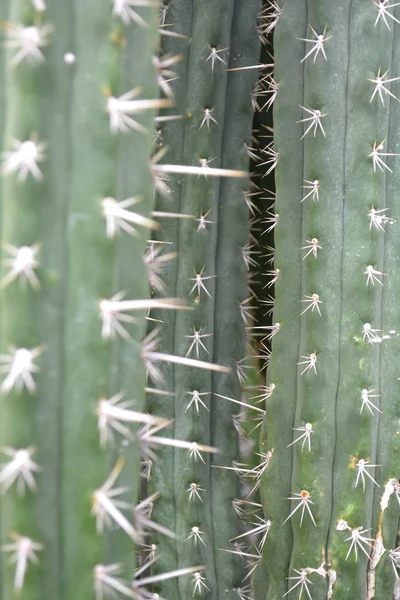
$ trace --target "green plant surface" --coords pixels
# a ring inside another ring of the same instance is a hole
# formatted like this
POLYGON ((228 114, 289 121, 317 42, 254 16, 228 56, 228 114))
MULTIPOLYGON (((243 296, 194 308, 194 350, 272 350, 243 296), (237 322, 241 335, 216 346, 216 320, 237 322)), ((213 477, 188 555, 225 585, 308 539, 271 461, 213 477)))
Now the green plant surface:
MULTIPOLYGON (((190 463, 187 454, 179 449, 165 449, 160 465, 155 463, 151 485, 162 494, 153 512, 159 521, 176 531, 178 539, 157 538, 158 568, 164 570, 198 563, 207 565, 202 593, 214 598, 237 597, 236 588, 245 574, 237 557, 219 549, 234 549, 229 540, 240 533, 240 524, 233 510, 232 500, 239 496, 238 480, 233 472, 212 467, 229 466, 239 455, 236 435, 231 416, 239 412, 240 407, 214 395, 214 393, 240 399, 241 393, 236 364, 245 357, 245 331, 239 303, 247 298, 247 273, 241 250, 248 240, 248 211, 243 197, 249 180, 237 178, 216 179, 208 176, 204 178, 171 179, 171 196, 158 199, 157 210, 165 210, 194 216, 192 220, 169 221, 157 234, 158 241, 173 242, 165 251, 177 251, 177 256, 168 266, 164 279, 168 294, 189 297, 194 311, 165 317, 161 332, 162 347, 171 354, 186 356, 192 341, 193 329, 209 336, 202 339, 208 353, 199 345, 199 358, 233 368, 229 374, 188 371, 182 367, 166 368, 164 388, 174 393, 173 397, 150 395, 150 410, 174 420, 172 435, 175 439, 198 440, 218 448, 219 452, 190 463), (193 279, 204 267, 204 286, 198 294, 193 279), (198 413, 194 401, 188 409, 193 390, 199 391, 205 406, 199 404, 198 413), (201 488, 198 496, 188 497, 192 482, 201 488), (199 527, 203 541, 194 542, 192 527, 199 527), (166 512, 171 503, 176 507, 176 515, 166 512)), ((166 17, 177 32, 185 34, 191 41, 167 40, 162 46, 168 55, 182 55, 182 61, 173 68, 179 76, 173 87, 177 105, 169 112, 185 114, 185 120, 163 125, 162 143, 169 148, 165 160, 181 164, 198 164, 200 158, 213 159, 209 167, 246 170, 249 164, 244 144, 250 142, 252 115, 250 92, 258 71, 227 71, 227 69, 258 64, 260 49, 254 26, 261 3, 218 2, 206 0, 183 12, 181 2, 171 2, 166 17), (212 63, 211 48, 216 48, 223 62, 216 57, 212 63), (204 120, 207 107, 216 122, 204 120)), ((182 579, 159 588, 161 596, 193 595, 193 585, 182 579)), ((195 346, 190 355, 197 357, 195 346)))
POLYGON ((96 411, 100 397, 109 398, 121 390, 137 412, 144 409, 145 374, 140 343, 145 331, 145 311, 136 312, 137 322, 129 328, 130 340, 103 340, 99 301, 123 290, 129 299, 148 298, 148 282, 143 259, 146 235, 135 238, 124 232, 114 239, 107 238, 101 198, 142 196, 137 210, 150 217, 154 200, 154 184, 150 166, 154 109, 135 117, 146 131, 131 131, 124 136, 111 134, 106 102, 110 94, 117 96, 140 85, 140 98, 156 98, 157 87, 152 58, 158 44, 157 11, 152 7, 139 9, 149 27, 123 26, 119 17, 112 17, 110 3, 51 2, 42 14, 35 13, 30 2, 19 0, 13 2, 8 16, 10 24, 49 27, 47 42, 42 49, 44 61, 24 59, 13 67, 9 64, 19 48, 8 50, 5 83, 5 152, 12 150, 12 140, 37 139, 45 144, 43 162, 37 163, 41 173, 21 181, 13 171, 3 177, 1 240, 15 246, 41 244, 37 255, 38 267, 34 269, 39 285, 21 285, 18 277, 2 290, 2 358, 16 348, 41 348, 35 360, 34 387, 17 392, 14 385, 2 384, 0 441, 2 448, 36 448, 32 458, 41 470, 32 472, 38 488, 18 494, 13 484, 1 497, 1 541, 6 551, 12 531, 38 542, 36 555, 40 562, 29 559, 25 567, 21 567, 21 550, 17 550, 17 564, 3 561, 1 577, 1 600, 12 599, 20 586, 20 598, 94 598, 94 569, 97 564, 124 563, 123 576, 132 578, 135 545, 127 533, 115 527, 107 537, 96 531, 96 519, 92 513, 96 499, 95 492, 104 484, 120 453, 125 455, 124 471, 117 484, 129 487, 129 504, 135 505, 138 495, 140 460, 137 443, 112 445, 110 451, 100 447, 96 411), (25 576, 15 585, 16 566, 25 576))
MULTIPOLYGON (((390 257, 395 255, 396 224, 388 219, 396 219, 395 179, 398 168, 395 157, 385 155, 396 153, 395 134, 396 100, 384 91, 384 104, 374 89, 374 79, 388 70, 391 79, 396 77, 397 24, 389 16, 390 28, 379 15, 377 5, 356 0, 338 3, 284 1, 275 34, 275 75, 279 88, 274 110, 274 144, 279 156, 276 172, 276 210, 280 220, 275 230, 276 268, 280 268, 273 320, 281 326, 272 341, 272 353, 267 380, 277 385, 269 400, 260 448, 275 451, 263 480, 262 495, 265 513, 272 523, 264 553, 264 566, 268 580, 267 599, 296 598, 308 588, 313 599, 388 598, 393 591, 395 575, 387 553, 395 544, 399 508, 394 489, 383 517, 383 543, 387 551, 379 565, 380 501, 388 480, 397 477, 398 456, 397 439, 398 413, 396 363, 398 351, 393 300, 388 298, 396 287, 396 269, 388 269, 390 257), (387 216, 379 229, 368 217, 373 206, 387 216), (317 238, 320 246, 316 257, 309 253, 312 238, 317 238), (305 436, 305 424, 312 424, 310 452, 305 436), (378 166, 372 152, 384 139, 378 166), (319 180, 318 198, 309 193, 314 180, 319 180), (315 34, 324 35, 323 49, 317 50, 315 34), (377 406, 363 402, 362 390, 376 390, 366 397, 377 406), (311 111, 318 110, 323 114, 313 123, 311 111), (370 264, 376 272, 373 280, 367 278, 370 264), (371 567, 371 555, 379 566, 371 567), (312 294, 319 294, 313 305, 312 294)), ((395 82, 390 93, 399 97, 395 82)))

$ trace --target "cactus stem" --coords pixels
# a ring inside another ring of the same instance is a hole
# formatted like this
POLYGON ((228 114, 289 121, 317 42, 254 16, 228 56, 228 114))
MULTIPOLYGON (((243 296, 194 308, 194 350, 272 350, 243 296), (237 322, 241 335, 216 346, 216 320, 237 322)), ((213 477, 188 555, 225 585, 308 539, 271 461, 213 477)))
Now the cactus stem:
POLYGON ((45 150, 48 144, 37 141, 33 135, 30 140, 22 141, 12 140, 12 146, 14 150, 3 153, 3 172, 5 175, 17 172, 17 180, 24 183, 29 173, 33 176, 35 180, 39 181, 44 178, 37 164, 45 160, 45 150))
POLYGON ((390 90, 385 87, 385 85, 396 81, 400 80, 400 77, 393 78, 384 80, 384 79, 388 73, 388 69, 382 76, 381 73, 381 68, 379 68, 377 75, 374 79, 368 78, 366 79, 375 85, 374 90, 370 99, 370 104, 373 100, 377 93, 378 94, 382 104, 384 107, 384 94, 386 94, 399 101, 400 101, 390 90))
POLYGON ((40 470, 39 465, 32 461, 31 457, 35 451, 35 448, 31 447, 24 449, 15 450, 7 447, 2 449, 2 453, 11 458, 9 462, 4 465, 0 472, 0 484, 1 492, 5 493, 16 481, 16 485, 18 494, 23 495, 26 485, 32 492, 36 491, 36 484, 33 473, 40 470))
POLYGON ((1 388, 2 392, 8 392, 13 389, 20 390, 25 386, 30 393, 34 394, 36 390, 36 386, 32 374, 37 373, 39 369, 33 362, 43 351, 43 347, 40 346, 32 349, 20 348, 18 349, 12 348, 13 354, 0 355, 0 362, 7 363, 0 368, 0 371, 8 374, 2 383, 1 388))
POLYGON ((326 138, 326 134, 322 124, 321 119, 328 114, 323 113, 318 109, 309 109, 305 107, 300 105, 300 107, 308 114, 312 116, 306 117, 296 122, 299 123, 309 123, 308 126, 301 139, 304 139, 307 134, 312 130, 315 138, 319 128, 326 138))
POLYGON ((0 281, 0 288, 5 288, 18 277, 23 285, 28 281, 35 290, 39 289, 40 287, 39 281, 34 271, 39 265, 36 256, 40 248, 41 244, 37 243, 31 246, 25 246, 17 247, 3 242, 3 248, 13 257, 2 261, 5 265, 10 267, 9 271, 0 281))
POLYGON ((44 549, 43 545, 33 541, 32 539, 26 536, 22 536, 12 531, 8 536, 14 540, 14 543, 2 545, 1 550, 4 552, 14 552, 11 556, 11 561, 16 564, 14 582, 14 591, 19 592, 23 589, 25 577, 27 570, 29 561, 35 564, 39 562, 35 553, 44 549))
POLYGON ((301 508, 300 528, 302 524, 306 509, 315 527, 317 526, 314 518, 311 511, 309 504, 313 504, 313 503, 310 497, 310 493, 306 490, 303 490, 299 493, 295 493, 290 497, 286 499, 289 500, 298 502, 297 506, 293 510, 285 520, 283 523, 284 524, 296 513, 299 508, 301 508))
POLYGON ((15 67, 25 59, 33 63, 39 63, 43 61, 45 57, 40 49, 49 44, 49 35, 52 31, 53 27, 49 25, 39 26, 27 26, 7 24, 7 34, 8 38, 5 44, 6 47, 18 50, 10 62, 10 66, 15 67))
POLYGON ((387 9, 395 7, 400 3, 396 3, 388 5, 387 2, 390 0, 381 0, 377 1, 373 0, 373 2, 378 9, 378 13, 375 22, 375 26, 382 20, 390 31, 390 26, 387 18, 393 19, 392 20, 400 25, 400 21, 394 17, 395 16, 387 9))
POLYGON ((219 56, 219 53, 226 51, 229 48, 225 48, 218 50, 213 46, 214 47, 209 46, 210 52, 210 53, 205 62, 207 62, 211 59, 211 65, 212 73, 214 72, 214 68, 217 60, 226 65, 226 61, 222 59, 223 58, 219 56))
POLYGON ((303 63, 308 57, 313 56, 313 61, 315 64, 318 54, 319 56, 320 52, 327 61, 327 57, 325 51, 324 45, 327 40, 331 39, 331 36, 326 37, 327 24, 322 34, 318 34, 313 27, 310 24, 309 26, 316 39, 298 38, 298 40, 313 44, 311 48, 300 62, 303 63))

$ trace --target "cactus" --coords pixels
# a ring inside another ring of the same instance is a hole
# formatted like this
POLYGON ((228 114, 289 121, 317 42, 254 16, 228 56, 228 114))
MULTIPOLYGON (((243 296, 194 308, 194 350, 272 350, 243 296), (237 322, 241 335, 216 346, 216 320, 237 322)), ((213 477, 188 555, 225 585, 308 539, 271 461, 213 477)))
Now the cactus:
MULTIPOLYGON (((4 125, 1 234, 4 256, 1 297, 2 315, 1 454, 1 598, 102 598, 117 593, 125 597, 146 598, 150 593, 145 586, 183 575, 185 588, 197 594, 213 586, 213 595, 225 595, 225 586, 239 583, 231 558, 222 554, 215 559, 226 571, 217 585, 201 575, 210 562, 193 551, 189 564, 147 577, 154 560, 146 556, 146 534, 154 529, 169 536, 181 535, 148 518, 157 495, 141 487, 141 462, 153 454, 154 446, 172 445, 180 447, 182 465, 191 454, 194 463, 204 461, 207 481, 215 477, 202 453, 214 452, 210 424, 188 440, 191 419, 179 423, 181 438, 161 437, 155 433, 170 424, 166 414, 148 414, 145 394, 161 393, 146 382, 146 374, 158 384, 159 365, 177 364, 179 368, 206 369, 205 384, 222 392, 239 381, 231 369, 244 354, 244 330, 239 301, 246 296, 246 273, 242 261, 229 309, 234 316, 233 326, 239 325, 237 345, 226 354, 222 336, 215 345, 212 362, 186 356, 186 347, 171 355, 159 347, 157 329, 146 333, 149 309, 168 323, 165 312, 194 313, 185 298, 149 297, 148 275, 154 284, 145 251, 147 230, 158 230, 162 218, 179 219, 168 210, 154 211, 155 191, 166 191, 165 173, 194 177, 187 189, 210 195, 230 203, 238 221, 237 238, 220 247, 222 284, 231 242, 241 262, 239 244, 246 244, 248 229, 242 186, 246 183, 248 162, 244 144, 251 132, 250 88, 254 73, 228 75, 224 67, 218 86, 220 122, 215 138, 208 136, 209 120, 201 134, 210 151, 240 139, 243 150, 239 157, 229 156, 229 147, 221 153, 219 168, 196 164, 196 154, 184 157, 191 162, 164 164, 160 155, 152 157, 155 111, 173 104, 168 72, 170 64, 159 56, 158 2, 151 0, 73 3, 18 0, 6 8, 4 98, 1 121, 4 125), (238 91, 238 103, 224 96, 238 91), (233 188, 218 181, 232 177, 233 188), (244 113, 236 126, 237 110, 244 113), (163 93, 159 99, 157 81, 163 93)), ((257 38, 247 47, 249 33, 254 30, 258 1, 249 13, 229 7, 230 20, 222 25, 236 36, 230 64, 257 55, 257 38)), ((219 545, 218 529, 213 530, 212 515, 220 499, 230 507, 220 506, 218 517, 228 524, 234 509, 223 488, 207 504, 209 529, 219 545)), ((233 458, 237 453, 234 426, 227 428, 223 450, 233 458)), ((222 58, 211 49, 206 71, 212 73, 222 58)), ((222 428, 231 421, 231 408, 216 411, 222 428)), ((196 272, 193 292, 210 294, 196 272)), ((234 496, 238 481, 228 473, 226 491, 234 496)), ((214 251, 206 260, 214 266, 217 232, 211 237, 214 251)), ((182 332, 193 316, 172 323, 182 332)), ((223 530, 224 539, 237 533, 235 524, 223 530)), ((168 469, 168 453, 159 452, 164 469, 168 469)), ((202 543, 200 530, 191 529, 195 542, 202 543)), ((186 38, 164 30, 172 39, 186 42, 186 38)), ((179 284, 175 290, 181 295, 185 286, 179 284)), ((221 303, 229 287, 217 297, 221 303)), ((181 268, 180 277, 185 280, 187 273, 181 268)), ((190 231, 182 227, 182 239, 190 231)), ((215 13, 216 2, 208 2, 215 13)))
POLYGON ((400 99, 400 7, 388 0, 206 0, 188 1, 126 0, 72 2, 36 0, 2 1, 0 7, 4 37, 1 55, 0 129, 2 138, 1 217, 2 272, 1 276, 0 491, 0 599, 192 598, 384 600, 400 597, 398 356, 397 261, 399 142, 396 128, 400 99))
POLYGON ((399 504, 397 500, 399 455, 397 355, 396 263, 399 214, 396 190, 398 167, 396 121, 398 114, 398 8, 385 2, 307 2, 287 0, 282 4, 274 36, 275 77, 279 87, 274 107, 274 150, 279 154, 275 174, 276 187, 275 270, 280 269, 275 286, 274 327, 268 381, 276 386, 268 400, 260 448, 274 452, 262 483, 262 497, 265 513, 271 524, 260 569, 268 582, 267 599, 308 597, 314 599, 391 598, 398 573, 398 540, 399 504))
POLYGON ((136 226, 148 225, 154 197, 153 179, 149 165, 152 142, 152 121, 158 100, 137 118, 137 127, 112 98, 140 85, 142 98, 158 98, 156 81, 151 64, 158 42, 156 9, 149 6, 141 11, 149 27, 124 27, 107 3, 87 2, 78 6, 56 2, 39 14, 37 5, 21 1, 10 3, 7 27, 6 83, 2 215, 2 240, 9 259, 2 283, 2 369, 6 376, 2 383, 1 416, 2 474, 1 528, 4 554, 1 582, 3 599, 19 592, 26 598, 61 597, 90 597, 95 584, 97 596, 108 588, 103 563, 124 563, 123 574, 133 576, 135 528, 118 508, 110 492, 114 487, 130 485, 129 505, 137 502, 140 464, 137 443, 126 453, 124 471, 115 483, 124 462, 100 446, 96 423, 96 405, 102 441, 107 441, 114 423, 98 400, 123 392, 127 401, 134 395, 136 413, 144 410, 145 376, 139 343, 143 335, 149 290, 142 258, 146 240, 129 236, 114 236, 110 222, 118 223, 119 216, 107 211, 105 199, 141 196, 136 226), (99 306, 99 299, 112 297, 123 289, 128 298, 144 299, 128 342, 111 341, 103 339, 119 329, 118 312, 104 301, 99 306), (121 528, 110 535, 107 545, 100 533, 116 520, 121 528), (124 136, 115 131, 131 127, 138 130, 124 136), (132 60, 140 49, 142 62, 132 60), (24 259, 20 248, 30 248, 24 259), (110 470, 116 478, 108 480, 110 470), (134 150, 140 142, 141 152, 134 150))
MULTIPOLYGON (((182 579, 169 582, 159 590, 162 597, 191 596, 194 591, 217 598, 235 598, 245 573, 239 557, 217 549, 231 548, 230 540, 243 531, 231 502, 241 494, 235 473, 215 467, 228 466, 239 457, 237 437, 231 418, 240 408, 224 398, 240 398, 241 361, 246 357, 245 328, 240 303, 247 300, 247 270, 242 254, 248 240, 248 211, 244 196, 250 181, 238 178, 218 180, 208 177, 202 180, 171 181, 171 195, 159 198, 157 209, 188 215, 193 219, 179 219, 178 226, 170 220, 154 235, 159 244, 167 244, 165 252, 177 251, 163 279, 168 295, 190 298, 194 311, 165 316, 161 332, 163 348, 170 353, 192 356, 231 367, 232 373, 189 372, 178 366, 165 371, 163 390, 174 395, 151 396, 152 412, 167 418, 174 418, 174 437, 190 441, 199 437, 210 446, 218 448, 218 453, 191 464, 180 449, 167 449, 155 464, 151 484, 153 490, 161 492, 153 513, 157 520, 177 533, 176 540, 157 536, 158 570, 169 570, 200 563, 207 566, 201 586, 194 590, 182 579), (203 280, 196 286, 195 275, 199 273, 203 280), (168 509, 176 505, 176 513, 168 509)), ((165 22, 181 26, 177 31, 191 40, 167 39, 163 45, 166 56, 183 56, 175 70, 179 77, 172 85, 177 104, 168 112, 184 114, 186 120, 167 122, 162 129, 162 143, 169 148, 165 160, 170 156, 178 163, 196 164, 200 159, 210 160, 210 166, 243 170, 248 168, 246 145, 250 144, 252 113, 250 90, 257 76, 254 70, 229 70, 258 64, 259 42, 254 34, 260 2, 237 3, 202 0, 185 13, 185 22, 181 18, 186 2, 172 2, 165 22)))

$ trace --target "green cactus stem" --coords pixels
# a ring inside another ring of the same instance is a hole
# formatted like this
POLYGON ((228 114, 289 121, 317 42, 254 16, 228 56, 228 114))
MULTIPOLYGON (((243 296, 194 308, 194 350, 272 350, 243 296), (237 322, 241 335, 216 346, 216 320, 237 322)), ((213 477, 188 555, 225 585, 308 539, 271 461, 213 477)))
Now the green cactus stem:
MULTIPOLYGON (((175 251, 178 255, 168 265, 164 279, 167 292, 190 298, 195 311, 163 320, 162 345, 170 354, 198 356, 210 362, 231 367, 231 373, 189 372, 178 367, 164 371, 165 387, 174 396, 156 395, 150 397, 152 411, 174 420, 173 437, 185 440, 198 439, 199 435, 220 452, 190 465, 187 456, 178 449, 165 449, 159 465, 155 463, 151 485, 162 493, 154 512, 158 520, 176 531, 178 538, 174 540, 158 537, 156 544, 160 571, 200 563, 207 565, 203 582, 197 588, 187 584, 185 579, 165 584, 159 591, 162 596, 176 597, 202 593, 214 598, 234 598, 246 573, 237 557, 222 550, 234 548, 229 540, 243 531, 231 502, 240 495, 237 478, 233 472, 212 467, 230 465, 239 455, 237 437, 231 417, 241 409, 214 394, 240 398, 241 388, 237 372, 245 353, 245 327, 239 304, 248 297, 246 267, 241 251, 249 239, 248 212, 244 197, 249 180, 237 178, 216 179, 209 177, 207 168, 207 179, 170 179, 170 197, 159 197, 157 209, 192 215, 193 219, 170 221, 155 235, 158 242, 168 243, 166 251, 175 251), (176 506, 176 512, 167 512, 170 505, 176 506), (196 343, 195 333, 202 336, 196 343), (196 275, 201 275, 197 286, 196 275)), ((172 85, 177 103, 169 113, 183 112, 187 119, 161 125, 162 143, 169 148, 165 160, 179 164, 198 164, 200 159, 212 159, 209 166, 246 171, 250 162, 244 146, 250 144, 252 113, 250 92, 258 71, 250 70, 226 71, 232 69, 257 65, 259 61, 259 42, 255 32, 260 3, 217 2, 208 0, 186 10, 186 2, 170 2, 166 21, 175 25, 174 29, 190 38, 190 46, 182 40, 168 39, 162 43, 167 56, 182 55, 182 61, 174 68, 179 77, 172 85)))
POLYGON ((268 380, 277 386, 269 399, 260 447, 274 452, 263 479, 262 496, 265 513, 272 523, 260 567, 268 581, 267 600, 311 594, 313 599, 389 598, 393 592, 397 569, 392 567, 389 551, 395 548, 400 505, 394 493, 398 475, 398 395, 395 291, 397 276, 395 269, 397 201, 395 192, 398 169, 396 154, 397 78, 398 10, 383 3, 348 2, 283 2, 274 38, 275 70, 278 92, 274 108, 274 148, 279 156, 276 171, 276 212, 280 218, 275 230, 275 270, 279 268, 273 322, 280 325, 273 338, 268 380))
POLYGON ((157 84, 152 59, 158 45, 157 11, 154 5, 137 9, 147 26, 131 23, 132 12, 112 15, 112 4, 53 2, 46 8, 44 3, 18 0, 10 5, 6 34, 10 48, 6 54, 3 182, 1 237, 7 259, 2 282, 2 382, 0 443, 2 451, 1 488, 2 600, 9 600, 19 593, 22 599, 101 597, 108 585, 101 565, 122 564, 108 573, 127 578, 126 589, 133 594, 130 582, 135 564, 134 515, 110 510, 110 503, 121 498, 106 495, 113 487, 128 486, 127 502, 135 506, 138 496, 140 461, 138 443, 101 448, 96 420, 101 417, 99 430, 107 437, 113 424, 100 410, 99 398, 110 398, 121 392, 139 414, 144 408, 145 373, 140 342, 145 333, 148 290, 147 275, 143 261, 147 228, 154 201, 154 183, 150 165, 153 122, 158 99, 125 110, 117 98, 135 88, 127 99, 157 98, 157 84), (105 309, 112 305, 99 301, 123 290, 128 298, 146 300, 135 314, 134 326, 123 322, 130 339, 104 340, 115 326, 115 313, 101 332, 105 309), (142 198, 131 218, 139 238, 117 230, 126 216, 107 212, 103 198, 121 200, 135 196, 142 198), (101 530, 108 531, 106 515, 118 526, 106 537, 101 530), (117 461, 118 453, 126 457, 117 461))

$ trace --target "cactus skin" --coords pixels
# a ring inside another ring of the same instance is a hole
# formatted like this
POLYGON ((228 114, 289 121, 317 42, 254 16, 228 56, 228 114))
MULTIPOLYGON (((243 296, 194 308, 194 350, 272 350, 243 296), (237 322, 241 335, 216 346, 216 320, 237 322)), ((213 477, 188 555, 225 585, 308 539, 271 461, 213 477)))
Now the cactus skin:
MULTIPOLYGON (((9 531, 21 533, 44 545, 44 550, 37 553, 40 564, 28 563, 21 599, 93 598, 93 567, 98 563, 123 562, 129 579, 135 565, 133 542, 120 529, 105 537, 96 534, 95 519, 91 514, 91 494, 104 482, 115 462, 115 453, 100 449, 96 421, 97 399, 124 390, 128 399, 134 397, 136 411, 144 410, 145 373, 139 345, 145 330, 144 312, 139 315, 129 343, 102 341, 98 302, 123 288, 129 298, 148 297, 147 275, 143 263, 145 237, 107 239, 100 197, 110 195, 122 198, 141 193, 143 198, 139 209, 148 217, 153 207, 154 189, 150 168, 154 110, 137 117, 149 133, 130 132, 124 139, 111 135, 106 107, 106 88, 117 94, 138 85, 150 98, 158 96, 152 57, 158 45, 157 10, 144 8, 141 13, 150 25, 145 29, 123 29, 119 20, 111 17, 111 5, 90 0, 84 3, 51 2, 42 19, 53 26, 49 47, 44 48, 45 61, 36 65, 22 63, 6 73, 5 149, 9 149, 9 135, 24 141, 34 132, 48 144, 47 160, 40 164, 44 180, 38 182, 29 176, 23 184, 12 173, 3 179, 1 240, 17 245, 42 242, 37 273, 41 286, 37 291, 13 281, 2 293, 2 353, 12 344, 29 348, 44 345, 38 361, 37 394, 11 392, 1 397, 1 422, 0 445, 15 448, 36 447, 34 459, 42 469, 35 477, 39 491, 18 497, 13 486, 1 499, 1 543, 7 544, 9 531), (66 52, 74 52, 76 63, 63 61, 66 52), (134 60, 140 51, 141 61, 134 60)), ((138 494, 140 462, 136 443, 126 450, 125 474, 117 482, 131 488, 129 501, 135 504, 138 494)), ((35 18, 30 2, 19 0, 10 3, 9 22, 32 24, 35 18)), ((14 597, 13 586, 15 567, 2 556, 1 599, 8 600, 14 597)), ((16 51, 8 51, 8 61, 16 51)))
MULTIPOLYGON (((395 122, 398 114, 397 101, 385 95, 385 107, 377 96, 370 102, 374 88, 367 78, 375 78, 380 66, 394 78, 399 77, 395 58, 398 52, 398 24, 390 20, 390 31, 381 20, 374 26, 378 13, 377 5, 359 0, 335 2, 299 2, 285 0, 275 33, 275 77, 280 87, 274 108, 274 142, 280 158, 276 169, 276 209, 280 222, 275 229, 276 267, 280 269, 273 320, 282 326, 273 340, 268 380, 277 384, 273 396, 267 400, 267 412, 261 440, 261 450, 274 449, 273 457, 263 479, 262 496, 266 517, 272 521, 261 568, 268 580, 267 600, 299 598, 301 585, 287 593, 300 579, 293 569, 318 569, 322 564, 325 571, 307 573, 312 599, 392 598, 395 576, 388 553, 395 548, 400 507, 393 492, 382 516, 380 504, 388 479, 398 477, 398 422, 399 414, 397 370, 398 340, 389 331, 396 328, 396 288, 397 224, 386 224, 385 232, 369 225, 368 210, 388 208, 389 218, 398 219, 398 203, 395 192, 398 175, 398 157, 383 157, 394 173, 373 168, 371 154, 374 143, 386 139, 384 152, 395 153, 398 147, 395 122), (351 528, 362 527, 364 537, 378 540, 364 545, 368 556, 376 555, 380 531, 386 551, 374 567, 359 547, 357 563, 353 549, 348 557, 351 531, 337 529, 342 518, 351 528), (300 508, 284 526, 283 522, 299 504, 283 500, 303 490, 310 491, 315 528, 307 511, 300 528, 300 508), (326 134, 310 131, 301 139, 311 121, 295 124, 308 116, 301 107, 319 109, 326 115, 321 121, 326 134), (326 25, 325 57, 320 53, 301 62, 312 45, 298 38, 314 39, 310 25, 321 35, 326 25), (357 462, 361 457, 380 467, 367 469, 379 488, 366 476, 365 492, 360 478, 356 488, 357 462), (304 427, 305 423, 312 423, 311 452, 299 442, 287 448, 300 434, 291 428, 304 427), (382 412, 361 410, 361 391, 375 389, 380 398, 371 399, 382 412), (320 294, 322 317, 309 309, 302 316, 304 295, 320 294), (319 202, 304 198, 304 180, 320 180, 319 202), (365 322, 389 337, 371 345, 362 337, 365 322), (366 285, 365 269, 370 265, 389 276, 378 276, 384 284, 366 285), (316 236, 322 248, 316 259, 311 255, 304 260, 306 242, 316 236), (297 365, 316 350, 318 372, 300 373, 308 364, 297 365)), ((390 90, 398 97, 396 82, 390 90)), ((393 14, 399 19, 397 7, 393 14)))
MULTIPOLYGON (((199 560, 209 567, 204 573, 210 592, 204 591, 211 598, 237 598, 236 590, 245 574, 238 558, 219 549, 232 547, 228 540, 241 532, 240 524, 233 510, 232 499, 239 497, 238 481, 234 473, 211 467, 215 465, 229 466, 239 457, 236 434, 232 424, 232 415, 238 412, 238 407, 216 396, 212 392, 240 399, 240 387, 235 364, 245 356, 245 333, 239 302, 247 298, 247 273, 240 251, 248 239, 248 211, 242 196, 249 181, 234 178, 218 181, 208 178, 204 180, 171 181, 171 199, 159 198, 156 208, 198 216, 208 213, 206 229, 198 231, 199 220, 179 221, 179 227, 171 223, 157 233, 158 239, 175 243, 169 248, 179 253, 165 279, 169 295, 187 296, 194 284, 189 279, 205 265, 205 275, 217 276, 204 282, 212 299, 202 289, 199 302, 190 296, 194 312, 167 316, 163 330, 163 346, 171 353, 185 356, 190 342, 183 336, 192 334, 192 326, 204 328, 204 333, 214 333, 212 337, 203 340, 210 353, 206 360, 233 367, 230 374, 189 373, 180 367, 165 372, 166 383, 175 382, 168 390, 175 392, 175 398, 151 397, 151 406, 157 414, 175 418, 173 435, 178 439, 198 439, 219 448, 218 454, 205 459, 207 464, 189 463, 187 455, 180 450, 163 449, 161 466, 155 464, 152 485, 162 493, 154 512, 158 521, 172 528, 175 518, 178 540, 157 539, 159 570, 188 566, 199 560), (185 412, 190 397, 184 393, 194 389, 211 394, 202 398, 210 412, 201 407, 198 417, 193 407, 185 412), (189 502, 187 490, 192 480, 207 491, 201 494, 203 501, 189 502), (188 538, 192 525, 200 527, 207 548, 199 542, 196 547, 188 538), (176 517, 167 513, 167 506, 176 505, 176 517)), ((173 159, 166 155, 166 161, 195 165, 200 157, 217 158, 210 166, 247 170, 249 164, 244 144, 249 144, 252 116, 250 92, 257 71, 227 72, 225 69, 258 64, 260 48, 255 32, 256 16, 260 9, 260 2, 219 2, 204 0, 182 12, 182 2, 171 2, 167 18, 179 32, 190 37, 190 51, 184 41, 169 40, 163 45, 167 54, 183 54, 183 60, 175 69, 180 75, 174 88, 178 109, 186 115, 186 122, 174 122, 163 127, 163 143, 170 149, 173 159), (212 73, 209 46, 227 50, 219 54, 227 65, 217 60, 212 73), (205 108, 214 108, 213 115, 217 122, 201 126, 205 108)), ((159 589, 162 597, 190 596, 194 590, 183 580, 168 582, 159 589)))

